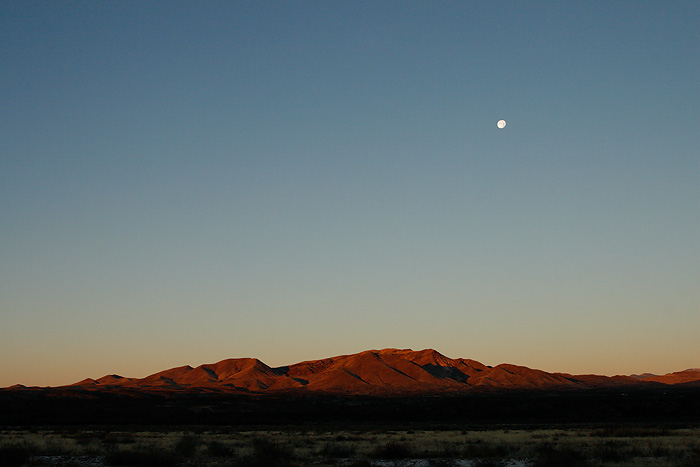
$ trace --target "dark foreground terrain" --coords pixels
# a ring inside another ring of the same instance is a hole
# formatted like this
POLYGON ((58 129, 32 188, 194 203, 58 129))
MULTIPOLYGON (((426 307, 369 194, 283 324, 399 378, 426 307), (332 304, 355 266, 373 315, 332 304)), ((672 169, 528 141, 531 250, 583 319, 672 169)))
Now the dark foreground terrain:
POLYGON ((433 396, 393 397, 305 395, 300 396, 183 394, 169 395, 143 393, 117 394, 76 390, 51 391, 41 390, 0 390, 0 426, 81 425, 260 425, 361 423, 366 424, 412 424, 421 425, 444 424, 483 424, 622 423, 700 423, 700 388, 675 388, 666 389, 559 391, 512 391, 476 393, 456 396, 433 396))
POLYGON ((537 428, 517 426, 483 429, 462 428, 418 430, 398 429, 360 429, 356 427, 316 428, 287 426, 275 429, 200 426, 159 428, 127 427, 47 427, 29 430, 0 430, 0 466, 45 466, 95 467, 102 466, 293 467, 319 466, 380 467, 576 467, 697 467, 700 463, 700 427, 662 427, 613 425, 604 427, 586 426, 563 428, 537 428))
POLYGON ((160 466, 299 467, 304 466, 405 467, 487 467, 607 466, 614 467, 650 466, 691 467, 700 465, 700 389, 676 387, 664 390, 508 391, 449 396, 381 397, 358 396, 162 394, 144 393, 119 394, 79 390, 0 390, 0 465, 123 466, 160 466))

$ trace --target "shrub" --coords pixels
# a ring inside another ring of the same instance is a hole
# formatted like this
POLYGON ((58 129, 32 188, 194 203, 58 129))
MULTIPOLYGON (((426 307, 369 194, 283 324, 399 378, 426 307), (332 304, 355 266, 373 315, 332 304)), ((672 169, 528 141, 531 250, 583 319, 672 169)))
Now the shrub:
POLYGON ((175 454, 179 456, 186 457, 192 457, 200 444, 200 440, 199 437, 191 434, 184 434, 178 439, 174 445, 173 449, 175 454))
POLYGON ((678 465, 680 467, 696 467, 700 465, 700 445, 696 445, 689 448, 686 452, 684 456, 679 460, 678 465))
POLYGON ((670 451, 668 447, 663 445, 659 442, 648 442, 648 450, 649 454, 653 457, 664 457, 669 455, 670 451))
POLYGON ((89 446, 96 437, 95 433, 91 433, 83 431, 79 431, 71 436, 68 436, 68 438, 73 438, 79 446, 89 446))
POLYGON ((532 467, 584 467, 590 464, 582 452, 569 447, 556 447, 546 442, 538 447, 536 456, 532 467))
POLYGON ((325 443, 319 452, 320 455, 327 458, 345 458, 350 457, 354 455, 356 451, 356 447, 352 445, 348 444, 332 443, 325 443))
POLYGON ((625 448, 628 444, 613 440, 608 440, 594 447, 593 452, 593 457, 603 462, 620 462, 626 457, 630 457, 630 453, 625 454, 625 448))
POLYGON ((399 459, 408 458, 413 456, 413 450, 408 444, 394 441, 390 441, 387 443, 377 447, 372 451, 372 457, 386 459, 399 459))
POLYGON ((500 457, 506 457, 510 451, 507 445, 500 443, 483 442, 485 441, 478 439, 473 441, 467 441, 462 448, 462 456, 471 459, 484 459, 500 457))
POLYGON ((426 449, 421 457, 442 458, 454 458, 461 457, 462 451, 457 445, 450 443, 445 443, 433 449, 426 449))
POLYGON ((207 446, 207 450, 210 455, 214 457, 233 457, 235 454, 235 450, 231 447, 225 444, 218 441, 210 441, 207 446))
POLYGON ((101 438, 104 445, 129 444, 136 444, 136 438, 134 434, 128 433, 113 433, 107 432, 105 433, 101 433, 99 437, 101 438))
POLYGON ((594 430, 591 434, 591 436, 602 437, 653 437, 666 436, 670 434, 669 430, 665 428, 644 427, 636 426, 610 426, 605 428, 594 430))
POLYGON ((255 438, 252 443, 253 451, 252 455, 239 460, 236 465, 251 467, 282 467, 291 466, 294 458, 294 453, 289 447, 265 438, 255 438))

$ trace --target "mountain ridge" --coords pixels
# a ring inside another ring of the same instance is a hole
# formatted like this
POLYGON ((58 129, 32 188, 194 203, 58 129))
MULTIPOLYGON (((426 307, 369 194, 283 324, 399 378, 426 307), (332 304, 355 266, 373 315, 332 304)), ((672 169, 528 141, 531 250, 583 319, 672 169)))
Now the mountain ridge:
MULTIPOLYGON (((271 367, 256 358, 231 358, 195 367, 187 365, 167 369, 142 378, 131 378, 112 374, 96 379, 88 378, 70 385, 44 389, 99 391, 119 393, 172 393, 323 394, 396 396, 403 395, 457 394, 477 391, 500 390, 577 390, 620 387, 662 387, 670 385, 700 385, 700 370, 692 369, 661 375, 644 374, 627 376, 575 375, 564 373, 551 373, 518 365, 504 363, 494 366, 488 366, 471 359, 447 357, 433 349, 414 350, 387 348, 300 362, 281 367, 271 367)), ((37 389, 16 385, 6 389, 22 390, 37 389)))

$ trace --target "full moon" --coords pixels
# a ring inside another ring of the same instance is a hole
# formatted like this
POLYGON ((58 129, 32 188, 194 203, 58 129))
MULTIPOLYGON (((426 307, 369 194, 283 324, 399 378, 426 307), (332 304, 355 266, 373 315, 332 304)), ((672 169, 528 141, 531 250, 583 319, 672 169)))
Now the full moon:
POLYGON ((499 129, 503 129, 506 125, 506 121, 502 119, 497 122, 497 126, 499 129))

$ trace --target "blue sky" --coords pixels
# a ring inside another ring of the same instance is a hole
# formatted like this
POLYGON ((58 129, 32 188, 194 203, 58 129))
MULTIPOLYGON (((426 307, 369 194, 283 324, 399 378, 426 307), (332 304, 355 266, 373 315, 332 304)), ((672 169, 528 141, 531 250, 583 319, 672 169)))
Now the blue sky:
POLYGON ((697 29, 700 6, 694 1, 545 2, 9 2, 0 4, 0 220, 0 384, 57 385, 111 373, 140 377, 168 367, 254 355, 272 366, 381 347, 434 348, 451 357, 473 358, 490 365, 507 362, 553 371, 608 374, 673 371, 699 366, 700 336, 700 42, 697 29), (495 127, 501 117, 509 123, 502 131, 495 127))

